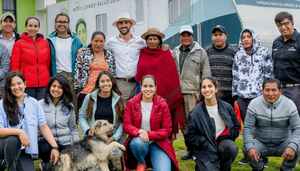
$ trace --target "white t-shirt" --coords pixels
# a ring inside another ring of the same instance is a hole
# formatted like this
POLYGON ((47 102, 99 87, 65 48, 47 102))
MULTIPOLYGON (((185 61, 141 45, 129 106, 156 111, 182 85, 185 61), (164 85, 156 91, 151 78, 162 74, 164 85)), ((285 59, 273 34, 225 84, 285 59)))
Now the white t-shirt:
POLYGON ((148 131, 151 131, 150 122, 150 117, 153 104, 153 102, 149 103, 146 103, 141 101, 142 117, 141 129, 148 131))
POLYGON ((66 38, 64 38, 56 36, 56 63, 57 73, 63 72, 64 71, 70 73, 72 72, 72 67, 71 50, 72 40, 71 36, 66 38))
POLYGON ((225 122, 223 120, 220 115, 218 111, 218 106, 216 105, 214 106, 206 106, 208 112, 210 117, 214 119, 216 132, 216 137, 214 138, 216 138, 225 130, 226 126, 225 122))

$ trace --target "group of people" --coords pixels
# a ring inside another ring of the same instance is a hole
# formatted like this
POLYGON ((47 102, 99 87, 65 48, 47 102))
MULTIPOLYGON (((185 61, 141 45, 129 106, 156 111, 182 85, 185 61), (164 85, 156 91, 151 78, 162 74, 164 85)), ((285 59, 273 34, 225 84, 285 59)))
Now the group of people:
MULTIPOLYGON (((55 165, 61 150, 79 139, 76 122, 78 121, 83 132, 82 136, 92 136, 91 127, 96 120, 104 119, 116 126, 107 143, 118 141, 126 146, 124 157, 127 170, 133 169, 144 171, 146 167, 151 167, 155 170, 180 170, 172 143, 181 128, 187 148, 186 154, 181 157, 182 160, 193 158, 196 164, 195 171, 214 170, 231 171, 231 165, 238 153, 238 148, 234 141, 238 137, 241 126, 234 109, 239 109, 244 126, 243 131, 244 145, 243 150, 245 157, 239 163, 248 164, 255 170, 263 170, 268 164, 266 156, 284 156, 280 170, 294 170, 299 156, 300 119, 298 114, 300 107, 300 72, 299 49, 300 35, 293 27, 293 16, 287 12, 280 12, 275 17, 275 22, 281 35, 274 40, 272 53, 261 45, 258 36, 253 30, 246 28, 240 33, 239 50, 226 42, 228 36, 225 28, 219 24, 212 29, 212 44, 203 49, 195 40, 192 27, 188 25, 182 26, 179 32, 180 45, 171 52, 168 46, 161 40, 166 36, 156 28, 150 28, 140 37, 135 36, 129 31, 136 23, 126 12, 118 14, 118 19, 112 24, 121 32, 107 41, 104 33, 96 30, 91 37, 91 42, 85 49, 78 37, 69 28, 70 17, 64 13, 58 14, 55 19, 55 31, 45 39, 42 34, 38 33, 40 26, 39 18, 29 17, 25 24, 26 31, 20 36, 15 30, 15 16, 8 12, 1 16, 0 47, 0 84, 2 88, 0 106, 0 170, 35 170, 32 155, 37 154, 42 159, 41 166, 43 171, 51 170, 50 159, 55 165)), ((116 166, 110 166, 110 170, 116 170, 116 166)))

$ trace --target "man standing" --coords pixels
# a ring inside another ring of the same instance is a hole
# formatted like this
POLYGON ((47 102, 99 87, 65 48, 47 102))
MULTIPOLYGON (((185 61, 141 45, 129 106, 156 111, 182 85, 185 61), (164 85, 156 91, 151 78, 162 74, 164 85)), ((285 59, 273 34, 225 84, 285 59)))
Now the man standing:
POLYGON ((137 94, 137 83, 134 78, 136 74, 137 70, 137 65, 141 49, 147 45, 144 40, 131 34, 130 29, 137 23, 132 19, 130 19, 129 13, 125 12, 118 15, 118 20, 111 24, 119 29, 120 34, 111 38, 107 41, 104 48, 113 52, 115 56, 116 68, 116 76, 118 87, 122 93, 122 95, 126 102, 131 98, 137 94))
POLYGON ((0 94, 0 98, 1 100, 3 96, 2 91, 5 78, 10 69, 10 58, 8 50, 1 42, 0 45, 0 91, 1 89, 0 94))
POLYGON ((222 96, 221 99, 227 102, 233 106, 234 102, 234 100, 232 97, 232 67, 234 59, 234 55, 238 52, 238 49, 231 45, 226 43, 226 40, 228 36, 224 27, 220 25, 218 25, 213 28, 212 33, 212 38, 213 44, 207 46, 205 49, 209 59, 212 76, 217 79, 220 84, 219 91, 220 91, 222 96))
POLYGON ((244 145, 243 150, 245 158, 250 161, 249 163, 253 170, 260 171, 264 169, 263 157, 270 156, 284 157, 281 170, 294 170, 299 157, 300 127, 300 121, 296 106, 291 100, 284 96, 281 96, 281 86, 279 80, 268 77, 263 80, 263 95, 256 98, 251 101, 248 107, 246 118, 244 124, 243 133, 244 145))
MULTIPOLYGON (((196 94, 199 89, 199 85, 201 78, 211 75, 210 64, 207 55, 205 51, 198 43, 193 41, 194 37, 193 31, 190 25, 186 25, 181 27, 179 35, 179 40, 180 38, 181 45, 177 46, 173 51, 173 57, 175 61, 180 81, 181 88, 183 97, 183 105, 185 124, 187 125, 188 121, 187 120, 190 112, 196 105, 198 98, 196 94)), ((190 159, 192 156, 192 150, 190 145, 186 143, 187 149, 187 153, 180 158, 183 160, 190 159)), ((185 135, 186 130, 182 131, 185 135)))
POLYGON ((11 55, 13 46, 16 41, 20 39, 20 35, 14 30, 15 26, 16 28, 15 17, 12 13, 9 12, 5 12, 1 17, 1 25, 0 25, 2 29, 0 31, 0 43, 4 45, 5 45, 8 50, 9 54, 10 57, 11 55))
POLYGON ((282 94, 291 99, 295 103, 299 114, 300 112, 300 54, 300 35, 298 31, 292 27, 294 24, 293 17, 290 13, 286 12, 279 12, 275 17, 275 22, 279 31, 282 34, 274 40, 272 49, 273 49, 272 55, 274 63, 274 74, 275 78, 279 79, 282 85, 282 94))

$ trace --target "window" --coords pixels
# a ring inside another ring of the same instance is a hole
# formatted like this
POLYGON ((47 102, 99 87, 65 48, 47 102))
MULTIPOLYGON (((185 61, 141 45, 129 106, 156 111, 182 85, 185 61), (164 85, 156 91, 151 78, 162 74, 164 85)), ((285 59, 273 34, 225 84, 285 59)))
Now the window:
POLYGON ((169 23, 174 24, 172 23, 176 23, 190 21, 191 17, 191 1, 189 0, 170 0, 168 1, 169 19, 169 23))
POLYGON ((96 15, 96 30, 99 30, 106 34, 107 32, 107 14, 105 13, 101 14, 96 15))
POLYGON ((16 16, 16 0, 2 0, 2 14, 5 14, 3 13, 9 12, 16 16))
POLYGON ((143 4, 143 0, 135 0, 136 4, 136 21, 137 23, 145 21, 144 20, 144 15, 143 4))

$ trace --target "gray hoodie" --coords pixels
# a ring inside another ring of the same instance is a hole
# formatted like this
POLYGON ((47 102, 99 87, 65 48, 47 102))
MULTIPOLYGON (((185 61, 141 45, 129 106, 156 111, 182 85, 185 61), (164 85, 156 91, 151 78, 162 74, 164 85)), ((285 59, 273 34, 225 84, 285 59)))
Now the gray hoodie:
MULTIPOLYGON (((62 145, 69 145, 74 142, 79 140, 78 130, 77 128, 75 116, 75 111, 73 110, 69 113, 67 112, 69 112, 68 108, 64 107, 62 108, 63 103, 60 100, 55 106, 53 102, 49 97, 49 105, 44 102, 44 99, 40 100, 39 102, 43 109, 47 122, 48 125, 57 143, 58 143, 62 145)), ((39 130, 38 139, 39 140, 44 137, 43 136, 39 130)))

